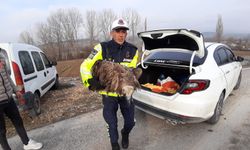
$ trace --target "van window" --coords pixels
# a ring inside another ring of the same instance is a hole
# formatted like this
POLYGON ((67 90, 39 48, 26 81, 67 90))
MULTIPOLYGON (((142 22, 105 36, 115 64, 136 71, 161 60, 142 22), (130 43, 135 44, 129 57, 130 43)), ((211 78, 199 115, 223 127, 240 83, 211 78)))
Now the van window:
POLYGON ((8 56, 6 51, 5 50, 0 48, 0 59, 4 59, 5 61, 6 66, 8 74, 11 75, 11 70, 8 56))
POLYGON ((44 53, 41 53, 41 55, 46 67, 47 68, 51 67, 50 63, 48 59, 44 53))
POLYGON ((40 55, 38 52, 31 52, 33 59, 34 60, 37 71, 39 71, 44 70, 44 66, 40 55))
POLYGON ((19 51, 19 53, 18 53, 22 68, 25 75, 26 75, 30 74, 34 72, 34 67, 30 56, 28 52, 26 51, 19 51))

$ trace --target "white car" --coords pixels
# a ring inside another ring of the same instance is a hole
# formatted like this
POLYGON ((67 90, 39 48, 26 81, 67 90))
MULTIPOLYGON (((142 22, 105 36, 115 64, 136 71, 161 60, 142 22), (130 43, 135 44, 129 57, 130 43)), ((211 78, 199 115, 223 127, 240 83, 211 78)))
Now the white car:
MULTIPOLYGON (((31 115, 37 115, 41 113, 40 103, 40 99, 48 90, 54 86, 55 88, 59 85, 58 78, 58 74, 55 65, 58 63, 49 61, 49 60, 42 50, 35 46, 27 44, 19 43, 0 43, 0 50, 2 55, 4 55, 6 62, 7 70, 14 83, 18 86, 24 87, 21 89, 21 93, 25 93, 30 92, 34 94, 34 102, 32 102, 33 109, 31 109, 31 115)), ((20 109, 26 108, 27 100, 21 99, 17 102, 20 109)))
POLYGON ((183 29, 172 29, 170 30, 157 30, 138 33, 138 35, 143 41, 143 53, 141 63, 137 66, 143 68, 143 73, 139 80, 142 86, 142 88, 136 90, 133 94, 133 99, 137 108, 141 110, 166 120, 174 124, 179 123, 193 123, 205 121, 212 124, 217 123, 221 114, 223 104, 233 89, 238 89, 240 85, 242 66, 240 62, 244 59, 238 56, 236 57, 228 46, 220 43, 204 43, 202 34, 196 31, 183 29), (166 77, 171 77, 180 87, 174 92, 170 93, 162 92, 156 92, 151 89, 143 86, 148 83, 156 86, 158 78, 163 75, 166 77))

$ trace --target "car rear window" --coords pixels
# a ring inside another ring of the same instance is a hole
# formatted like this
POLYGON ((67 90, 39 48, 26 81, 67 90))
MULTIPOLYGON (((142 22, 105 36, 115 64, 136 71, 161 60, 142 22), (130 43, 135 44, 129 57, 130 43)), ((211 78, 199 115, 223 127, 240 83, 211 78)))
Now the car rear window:
MULTIPOLYGON (((145 60, 146 63, 163 63, 168 64, 185 65, 189 65, 192 54, 189 53, 177 52, 163 51, 165 50, 161 51, 159 51, 151 53, 145 60)), ((197 66, 203 64, 205 60, 206 56, 205 54, 205 57, 201 58, 200 58, 196 56, 194 57, 193 66, 197 66)))

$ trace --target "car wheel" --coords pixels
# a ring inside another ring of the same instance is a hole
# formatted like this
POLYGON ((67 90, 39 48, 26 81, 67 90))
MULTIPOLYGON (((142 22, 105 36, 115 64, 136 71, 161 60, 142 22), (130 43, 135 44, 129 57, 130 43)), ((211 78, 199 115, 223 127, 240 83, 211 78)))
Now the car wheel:
POLYGON ((58 89, 59 85, 59 77, 56 77, 55 83, 54 84, 52 88, 54 90, 58 89))
POLYGON ((212 124, 216 124, 219 120, 220 116, 222 112, 224 98, 224 94, 225 95, 223 91, 220 96, 217 104, 215 108, 213 116, 208 120, 207 119, 207 123, 212 124))
POLYGON ((41 114, 40 98, 40 97, 37 92, 36 94, 35 92, 34 97, 34 99, 33 106, 31 110, 29 112, 31 116, 31 117, 38 116, 40 114, 41 114))
POLYGON ((240 74, 238 78, 237 82, 234 88, 234 90, 235 90, 239 89, 241 81, 242 75, 241 71, 240 74))

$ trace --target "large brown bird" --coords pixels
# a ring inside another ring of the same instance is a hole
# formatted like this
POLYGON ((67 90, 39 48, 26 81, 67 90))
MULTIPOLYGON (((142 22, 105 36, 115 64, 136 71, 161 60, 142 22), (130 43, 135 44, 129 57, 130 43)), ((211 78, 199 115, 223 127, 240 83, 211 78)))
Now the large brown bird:
POLYGON ((138 79, 141 75, 142 74, 142 70, 140 68, 136 68, 132 69, 124 66, 118 63, 114 63, 114 62, 102 60, 98 60, 93 66, 92 69, 92 73, 93 77, 97 78, 102 86, 103 86, 105 91, 110 92, 115 92, 121 95, 125 96, 129 99, 130 99, 133 93, 136 88, 140 88, 140 83, 139 85, 138 79))

